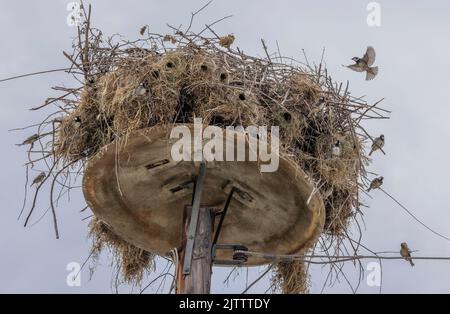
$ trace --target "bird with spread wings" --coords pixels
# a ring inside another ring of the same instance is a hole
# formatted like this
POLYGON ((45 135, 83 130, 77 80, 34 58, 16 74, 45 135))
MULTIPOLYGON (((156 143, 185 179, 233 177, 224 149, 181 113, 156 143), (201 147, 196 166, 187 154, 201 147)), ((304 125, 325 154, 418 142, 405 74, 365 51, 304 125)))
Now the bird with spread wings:
POLYGON ((366 72, 366 80, 371 80, 375 78, 378 73, 378 66, 372 67, 373 63, 374 65, 376 55, 375 50, 373 47, 369 46, 366 51, 363 57, 362 58, 354 57, 351 59, 356 63, 346 66, 356 72, 366 72))

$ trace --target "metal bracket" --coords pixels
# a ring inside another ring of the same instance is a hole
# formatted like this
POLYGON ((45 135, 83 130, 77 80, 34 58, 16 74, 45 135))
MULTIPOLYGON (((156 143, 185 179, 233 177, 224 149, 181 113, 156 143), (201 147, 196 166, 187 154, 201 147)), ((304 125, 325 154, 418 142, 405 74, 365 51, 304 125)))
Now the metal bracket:
POLYGON ((227 212, 234 192, 235 192, 235 188, 233 187, 230 192, 225 203, 224 208, 221 212, 217 213, 217 215, 221 215, 221 216, 217 229, 215 233, 214 239, 212 244, 213 248, 216 244, 219 238, 221 229, 227 212))
POLYGON ((225 217, 227 213, 233 194, 237 189, 233 186, 228 196, 223 210, 216 215, 221 215, 220 219, 214 238, 212 245, 212 260, 214 264, 219 265, 232 265, 236 266, 244 264, 248 259, 247 255, 235 251, 248 251, 248 248, 246 246, 239 244, 217 244, 225 217), (225 250, 233 250, 232 260, 222 260, 216 259, 216 251, 220 249, 225 250))
MULTIPOLYGON (((228 196, 225 204, 223 210, 216 215, 221 215, 220 219, 212 244, 212 259, 214 264, 219 265, 241 265, 247 262, 248 258, 246 254, 235 252, 238 251, 248 251, 247 247, 240 244, 217 244, 225 217, 229 207, 233 194, 237 189, 233 187, 228 196), (234 250, 232 260, 216 260, 216 251, 220 249, 225 250, 234 250)), ((199 173, 195 183, 193 197, 190 222, 188 229, 183 268, 183 274, 185 275, 190 274, 193 255, 193 250, 196 232, 200 209, 200 205, 204 182, 205 172, 205 164, 203 161, 200 165, 199 173)))
POLYGON ((189 225, 187 235, 187 240, 185 250, 184 262, 183 267, 183 275, 190 274, 193 253, 193 249, 198 221, 200 209, 201 196, 203 191, 205 172, 205 162, 201 162, 200 165, 198 177, 197 177, 194 191, 190 222, 189 225))

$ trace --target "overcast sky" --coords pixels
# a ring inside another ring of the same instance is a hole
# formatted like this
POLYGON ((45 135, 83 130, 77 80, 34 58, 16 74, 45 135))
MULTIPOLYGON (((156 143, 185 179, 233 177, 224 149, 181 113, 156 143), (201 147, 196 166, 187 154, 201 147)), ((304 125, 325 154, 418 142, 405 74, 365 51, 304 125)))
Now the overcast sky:
MULTIPOLYGON (((277 40, 283 55, 301 59, 304 48, 310 60, 319 61, 324 47, 328 70, 336 81, 350 81, 350 89, 355 96, 367 95, 367 101, 372 102, 384 97, 383 106, 393 112, 390 120, 367 123, 367 128, 374 134, 385 133, 387 155, 375 154, 370 170, 384 175, 384 188, 394 195, 431 227, 446 235, 450 235, 449 186, 450 161, 449 85, 450 61, 449 55, 450 1, 427 1, 378 1, 381 7, 381 27, 369 27, 366 21, 368 1, 306 1, 216 0, 195 20, 197 29, 207 23, 232 13, 233 17, 214 28, 220 34, 235 33, 237 46, 249 54, 263 55, 259 39, 264 38, 271 50, 275 52, 277 40), (363 75, 340 66, 350 62, 351 57, 362 55, 367 45, 373 45, 377 52, 376 64, 381 68, 376 80, 366 82, 363 75)), ((14 145, 34 132, 8 132, 9 129, 29 125, 39 120, 46 112, 29 112, 28 108, 41 104, 46 97, 55 93, 50 86, 71 83, 71 79, 63 74, 55 73, 0 83, 0 140, 3 145, 0 161, 0 292, 110 293, 112 271, 105 255, 92 280, 88 282, 88 270, 81 272, 81 287, 69 287, 66 283, 66 265, 71 262, 82 263, 88 254, 87 221, 81 220, 89 214, 78 212, 85 205, 80 191, 72 194, 70 202, 57 208, 61 239, 55 240, 49 214, 33 227, 23 228, 22 221, 17 221, 23 197, 25 149, 14 145)), ((0 0, 0 79, 19 74, 68 66, 61 52, 70 48, 75 29, 66 25, 67 0, 21 1, 0 0)), ((400 242, 406 241, 421 256, 450 256, 450 243, 437 237, 415 222, 380 191, 374 191, 366 203, 371 207, 363 210, 366 227, 363 243, 375 251, 398 251, 400 242)), ((206 1, 167 0, 163 1, 126 1, 96 0, 93 7, 93 24, 107 34, 119 33, 129 38, 136 38, 140 27, 148 23, 154 32, 169 33, 165 23, 176 25, 189 23, 190 12, 202 6, 206 1)), ((412 293, 450 292, 450 261, 417 261, 413 269, 405 261, 383 262, 383 292, 412 293)), ((214 269, 213 292, 241 292, 245 286, 245 272, 227 286, 222 282, 228 270, 214 269)), ((314 266, 311 271, 312 293, 321 293, 326 271, 314 266)), ((326 287, 324 292, 352 293, 344 279, 332 287, 326 287)), ((43 196, 32 221, 36 221, 47 208, 48 200, 43 196)), ((352 283, 357 281, 357 270, 351 264, 345 269, 352 283)), ((359 293, 378 293, 378 287, 370 287, 363 280, 359 293)), ((265 292, 269 282, 263 281, 250 292, 265 292)), ((251 269, 250 277, 257 275, 258 269, 251 269)), ((121 292, 130 292, 130 287, 122 287, 121 292)))

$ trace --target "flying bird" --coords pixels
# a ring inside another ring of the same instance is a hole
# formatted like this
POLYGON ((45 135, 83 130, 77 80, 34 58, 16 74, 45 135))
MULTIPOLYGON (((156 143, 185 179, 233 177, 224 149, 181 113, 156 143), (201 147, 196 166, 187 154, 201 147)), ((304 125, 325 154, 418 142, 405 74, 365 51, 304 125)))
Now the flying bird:
POLYGON ((366 51, 363 57, 361 58, 357 57, 353 57, 352 59, 355 63, 356 64, 348 65, 347 67, 357 72, 366 72, 366 80, 372 80, 378 73, 378 66, 372 67, 373 64, 375 60, 376 55, 375 51, 373 47, 369 46, 366 51))
POLYGON ((38 184, 44 180, 46 176, 45 172, 41 172, 40 174, 35 177, 31 185, 31 186, 35 184, 38 184))
POLYGON ((407 243, 404 242, 400 244, 402 245, 401 246, 400 254, 407 262, 408 260, 412 267, 414 264, 411 257, 411 252, 407 244, 407 243))
POLYGON ((370 157, 372 153, 379 149, 382 150, 383 147, 385 143, 385 138, 383 134, 382 133, 379 137, 375 138, 375 139, 372 144, 371 150, 369 154, 370 157))
POLYGON ((31 144, 31 145, 35 143, 33 142, 35 142, 41 137, 37 134, 34 134, 32 135, 26 139, 20 144, 15 144, 18 146, 26 145, 31 144))
POLYGON ((383 179, 384 179, 381 175, 380 177, 373 179, 367 191, 368 192, 372 191, 371 190, 380 188, 383 183, 383 179))
POLYGON ((341 154, 341 148, 340 141, 338 140, 333 144, 332 151, 332 155, 336 157, 340 156, 341 154))

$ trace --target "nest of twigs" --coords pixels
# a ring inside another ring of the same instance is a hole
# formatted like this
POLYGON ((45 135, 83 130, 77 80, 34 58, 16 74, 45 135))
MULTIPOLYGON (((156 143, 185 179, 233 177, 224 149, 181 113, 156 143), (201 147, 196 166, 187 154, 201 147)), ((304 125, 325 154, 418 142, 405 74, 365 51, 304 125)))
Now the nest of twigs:
POLYGON ((93 241, 91 252, 92 258, 96 261, 103 249, 107 248, 111 250, 116 261, 116 265, 124 282, 130 284, 141 283, 146 273, 154 268, 154 254, 136 247, 128 243, 116 235, 106 223, 94 217, 90 223, 90 230, 89 234, 93 241))
MULTIPOLYGON (((351 96, 347 87, 334 83, 323 65, 304 64, 278 55, 270 55, 264 43, 265 58, 250 56, 233 47, 234 35, 218 36, 210 29, 211 36, 204 35, 209 27, 199 34, 174 28, 171 35, 152 34, 144 26, 139 40, 120 42, 103 38, 102 33, 90 26, 89 13, 86 13, 86 20, 79 28, 79 35, 73 45, 73 52, 64 54, 71 63, 68 72, 76 76, 82 85, 74 88, 58 87, 64 93, 61 97, 48 99, 42 108, 55 103, 57 110, 38 126, 39 141, 51 154, 30 160, 46 159, 52 168, 41 184, 52 179, 52 190, 59 177, 82 172, 86 162, 104 146, 119 138, 126 138, 129 133, 135 130, 168 123, 192 123, 194 117, 201 117, 205 123, 220 126, 276 125, 280 127, 280 153, 289 158, 308 174, 318 193, 322 195, 326 210, 326 223, 322 235, 328 239, 339 239, 347 236, 346 232, 360 205, 358 193, 363 183, 367 158, 362 144, 369 137, 360 124, 362 119, 381 116, 376 106, 369 106, 361 100, 351 96), (338 156, 332 155, 332 148, 339 141, 342 153, 338 156)), ((91 234, 94 238, 94 253, 106 245, 118 253, 123 276, 128 281, 142 279, 143 270, 151 266, 152 255, 132 246, 116 236, 100 221, 94 220, 91 225, 91 234)), ((280 263, 277 272, 277 281, 285 293, 306 291, 306 277, 303 265, 295 263, 280 263)))
POLYGON ((285 294, 304 294, 308 293, 308 276, 306 266, 304 262, 300 261, 283 261, 278 263, 272 276, 272 284, 280 291, 285 294))

